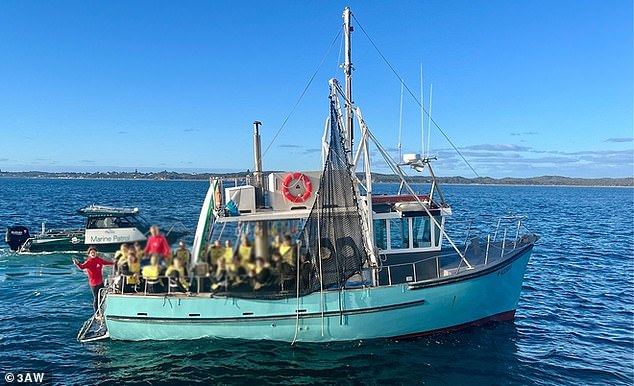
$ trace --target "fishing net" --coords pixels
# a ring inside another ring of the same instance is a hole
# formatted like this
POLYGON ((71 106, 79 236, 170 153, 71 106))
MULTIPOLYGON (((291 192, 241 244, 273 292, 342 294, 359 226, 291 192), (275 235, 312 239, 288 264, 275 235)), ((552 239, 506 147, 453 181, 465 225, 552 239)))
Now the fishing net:
POLYGON ((304 242, 303 252, 311 263, 310 268, 311 272, 301 284, 302 292, 311 292, 321 289, 343 288, 347 280, 361 271, 362 266, 368 259, 362 232, 362 220, 352 175, 346 152, 345 139, 340 126, 334 101, 330 102, 330 137, 329 150, 321 178, 316 200, 304 228, 302 235, 304 242))

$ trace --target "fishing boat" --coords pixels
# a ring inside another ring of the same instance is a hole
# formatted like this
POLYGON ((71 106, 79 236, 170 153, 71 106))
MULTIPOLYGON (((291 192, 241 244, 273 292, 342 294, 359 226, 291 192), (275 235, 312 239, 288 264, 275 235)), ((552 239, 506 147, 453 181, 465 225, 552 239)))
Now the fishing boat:
MULTIPOLYGON (((96 246, 100 252, 115 252, 122 243, 144 242, 149 232, 150 225, 140 214, 138 208, 126 207, 112 207, 92 204, 76 211, 85 218, 85 227, 81 229, 47 229, 43 222, 41 233, 31 234, 26 226, 15 226, 7 227, 5 239, 11 250, 20 253, 58 252, 68 252, 85 251, 89 245, 96 246)), ((175 224, 167 229, 165 235, 169 243, 173 243, 188 233, 183 224, 175 224)))
MULTIPOLYGON (((343 13, 345 42, 345 90, 335 78, 330 81, 329 118, 322 148, 323 169, 317 172, 301 171, 263 175, 260 153, 259 121, 254 123, 254 170, 252 183, 224 188, 219 180, 212 180, 200 214, 191 264, 195 266, 196 289, 186 293, 173 292, 151 293, 144 288, 129 294, 111 287, 102 292, 100 309, 107 332, 99 336, 120 340, 156 340, 214 338, 261 339, 292 342, 324 342, 384 338, 409 338, 514 318, 527 265, 537 237, 525 228, 524 217, 508 216, 500 218, 486 238, 467 237, 463 246, 454 242, 445 229, 446 218, 453 213, 435 178, 430 158, 412 153, 395 162, 375 138, 352 99, 351 14, 347 7, 343 13), (232 285, 226 277, 207 287, 199 281, 212 281, 204 256, 208 246, 217 240, 229 238, 229 234, 246 240, 243 245, 228 246, 230 254, 240 256, 245 250, 257 259, 250 287, 232 285), (398 194, 380 195, 373 192, 370 150, 378 152, 401 182, 398 194), (265 268, 263 261, 279 267, 279 261, 271 258, 281 252, 276 235, 290 240, 290 278, 281 272, 275 281, 263 286, 257 277, 265 268), (406 176, 408 170, 430 174, 432 182, 424 194, 413 189, 406 176), (358 131, 358 145, 354 146, 355 125, 358 131)), ((79 340, 93 339, 80 333, 79 340)))

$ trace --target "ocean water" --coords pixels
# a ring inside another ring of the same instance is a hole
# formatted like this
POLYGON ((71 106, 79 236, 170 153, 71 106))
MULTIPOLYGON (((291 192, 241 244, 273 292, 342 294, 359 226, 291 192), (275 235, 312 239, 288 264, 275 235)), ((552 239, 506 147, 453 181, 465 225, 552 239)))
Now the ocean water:
MULTIPOLYGON (((379 340, 326 344, 302 344, 292 347, 287 343, 214 340, 151 342, 105 341, 83 344, 74 340, 79 329, 91 313, 91 296, 85 274, 73 267, 70 254, 13 255, 5 244, 0 245, 0 372, 47 371, 55 384, 153 384, 178 383, 225 384, 259 384, 482 385, 630 385, 634 383, 634 189, 621 188, 478 186, 443 186, 443 193, 455 211, 447 226, 463 226, 471 219, 495 222, 496 217, 510 212, 527 215, 527 227, 541 236, 528 267, 515 320, 407 341, 379 340)), ((0 227, 21 224, 36 232, 44 221, 49 228, 80 227, 82 222, 74 210, 91 203, 139 207, 146 218, 162 225, 179 221, 193 230, 208 183, 201 181, 125 181, 0 179, 0 227)), ((391 191, 394 185, 376 186, 376 191, 391 191)), ((451 231, 459 239, 461 232, 451 231)))

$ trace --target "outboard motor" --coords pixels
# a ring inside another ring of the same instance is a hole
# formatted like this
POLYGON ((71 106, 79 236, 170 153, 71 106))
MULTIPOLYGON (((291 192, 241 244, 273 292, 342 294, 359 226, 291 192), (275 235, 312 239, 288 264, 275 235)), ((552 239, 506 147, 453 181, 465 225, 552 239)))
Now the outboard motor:
POLYGON ((23 226, 13 226, 11 227, 7 227, 5 238, 6 243, 9 245, 12 251, 16 251, 24 244, 26 240, 30 238, 30 234, 28 229, 23 226))

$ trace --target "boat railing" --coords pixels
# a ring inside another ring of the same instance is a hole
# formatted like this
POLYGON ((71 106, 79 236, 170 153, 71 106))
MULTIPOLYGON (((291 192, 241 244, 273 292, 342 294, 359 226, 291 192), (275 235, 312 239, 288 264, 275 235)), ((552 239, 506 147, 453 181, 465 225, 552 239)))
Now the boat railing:
MULTIPOLYGON (((510 250, 515 249, 525 235, 532 235, 533 233, 527 228, 523 222, 526 216, 516 215, 506 215, 498 217, 496 225, 492 232, 488 232, 486 237, 487 241, 484 257, 484 264, 488 264, 489 256, 493 250, 497 250, 497 253, 501 259, 510 250), (509 249, 509 243, 512 243, 512 248, 509 249), (498 241, 499 235, 502 235, 501 239, 498 241), (508 236, 513 233, 512 239, 508 236), (522 233, 523 229, 526 233, 522 233)), ((469 223, 465 239, 464 254, 467 254, 469 248, 479 247, 479 240, 478 229, 472 228, 472 222, 469 223)))
POLYGON ((83 233, 83 230, 78 228, 74 228, 76 229, 46 229, 45 232, 41 233, 43 235, 52 235, 50 236, 59 235, 63 235, 73 233, 83 233))
MULTIPOLYGON (((405 274, 405 282, 415 282, 423 280, 435 279, 441 277, 442 271, 442 267, 441 262, 443 258, 451 256, 456 259, 457 255, 453 254, 443 254, 429 257, 412 262, 401 263, 386 265, 380 267, 374 268, 379 275, 381 271, 385 270, 387 278, 387 285, 402 283, 402 280, 394 280, 394 271, 410 268, 411 275, 405 274), (433 265, 431 270, 433 274, 429 274, 430 270, 428 269, 422 269, 423 264, 433 265), (417 269, 417 265, 421 268, 417 269)), ((379 283, 381 283, 380 276, 379 277, 379 283)))
MULTIPOLYGON (((516 249, 527 236, 533 233, 527 230, 526 234, 520 235, 522 228, 525 228, 522 221, 525 217, 521 216, 504 216, 500 218, 493 234, 487 234, 486 247, 482 250, 479 237, 471 235, 466 238, 462 256, 467 256, 473 263, 471 267, 466 266, 463 259, 455 253, 451 252, 426 257, 413 262, 396 263, 373 268, 378 281, 379 285, 388 285, 437 279, 458 274, 464 271, 488 265, 502 259, 509 253, 516 249), (517 221, 517 225, 505 225, 505 221, 517 221), (395 271, 399 271, 400 279, 395 279, 395 271), (513 236, 509 238, 509 231, 513 232, 513 236), (502 234, 499 241, 498 234, 502 234)), ((186 292, 197 293, 213 291, 203 291, 203 287, 210 288, 213 280, 209 273, 201 274, 191 273, 184 278, 189 286, 187 291, 176 291, 179 285, 169 284, 175 278, 166 276, 160 276, 155 280, 166 281, 165 291, 160 292, 161 294, 177 292, 181 293, 186 292)), ((143 284, 142 290, 138 287, 127 293, 138 293, 147 294, 152 292, 148 292, 148 280, 142 280, 141 275, 124 275, 119 273, 113 276, 117 293, 124 294, 129 286, 125 286, 131 276, 136 276, 136 281, 143 284)), ((279 290, 282 292, 286 289, 282 286, 279 290)))
MULTIPOLYGON (((179 279, 171 276, 161 275, 154 278, 144 278, 139 274, 130 275, 119 273, 114 273, 109 277, 109 281, 113 283, 111 291, 113 293, 125 295, 153 295, 190 294, 211 293, 217 292, 211 287, 215 284, 219 284, 220 292, 226 293, 228 287, 235 283, 228 279, 217 282, 209 275, 205 275, 189 274, 183 278, 188 286, 179 285, 179 279), (128 284, 129 278, 134 278, 135 283, 128 284)), ((286 288, 283 279, 277 288, 273 292, 283 293, 287 292, 292 288, 286 288)), ((233 292, 245 292, 245 289, 241 290, 233 290, 233 292)), ((295 293, 294 286, 291 291, 295 293)), ((248 289, 253 290, 249 285, 248 289)))
POLYGON ((480 244, 480 237, 472 233, 470 228, 464 242, 462 253, 472 263, 472 267, 465 266, 463 259, 451 252, 427 257, 413 262, 408 262, 385 265, 375 268, 379 283, 390 285, 406 282, 416 282, 437 279, 448 276, 453 275, 479 267, 487 266, 502 259, 517 248, 532 232, 525 227, 522 221, 525 216, 501 216, 492 234, 488 232, 484 249, 480 244), (524 228, 526 233, 521 232, 524 228))

